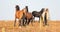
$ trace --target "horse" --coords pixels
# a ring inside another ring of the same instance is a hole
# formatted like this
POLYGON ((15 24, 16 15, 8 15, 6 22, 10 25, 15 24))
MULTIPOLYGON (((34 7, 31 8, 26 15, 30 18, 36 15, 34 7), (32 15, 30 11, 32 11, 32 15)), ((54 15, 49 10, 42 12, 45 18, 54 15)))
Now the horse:
POLYGON ((34 18, 33 17, 32 13, 28 13, 28 11, 25 15, 25 19, 27 20, 25 24, 29 25, 30 21, 32 23, 34 18))
POLYGON ((48 8, 46 8, 44 16, 44 25, 47 25, 47 21, 49 20, 49 12, 48 8))
POLYGON ((15 19, 14 26, 16 26, 16 19, 20 20, 19 21, 19 27, 21 25, 21 21, 24 16, 25 12, 26 12, 26 8, 23 8, 21 11, 19 5, 15 5, 17 6, 14 8, 16 8, 15 19))
POLYGON ((32 13, 28 12, 28 6, 26 6, 26 9, 27 11, 25 15, 25 20, 26 20, 25 24, 29 25, 30 21, 32 24, 33 20, 33 16, 32 13))
POLYGON ((38 17, 39 19, 39 23, 40 21, 40 17, 43 19, 42 15, 45 9, 43 8, 42 7, 41 11, 37 12, 38 11, 33 11, 32 14, 34 17, 38 17))

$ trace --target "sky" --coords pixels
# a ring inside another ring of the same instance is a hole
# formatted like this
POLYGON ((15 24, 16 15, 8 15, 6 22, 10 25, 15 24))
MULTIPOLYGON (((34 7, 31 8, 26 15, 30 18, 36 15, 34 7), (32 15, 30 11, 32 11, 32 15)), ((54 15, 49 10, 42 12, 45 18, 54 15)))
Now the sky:
POLYGON ((0 20, 14 20, 15 18, 15 6, 18 5, 20 6, 20 9, 22 9, 26 6, 28 6, 28 8, 29 12, 35 11, 33 10, 39 11, 43 8, 48 8, 49 9, 50 19, 51 20, 60 20, 60 13, 59 15, 60 11, 60 0, 0 0, 0 20))

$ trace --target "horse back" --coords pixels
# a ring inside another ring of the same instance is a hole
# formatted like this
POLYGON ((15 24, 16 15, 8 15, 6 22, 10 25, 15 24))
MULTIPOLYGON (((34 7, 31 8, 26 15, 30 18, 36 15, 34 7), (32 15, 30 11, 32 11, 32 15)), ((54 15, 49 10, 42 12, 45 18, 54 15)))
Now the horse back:
POLYGON ((32 13, 26 13, 26 17, 28 18, 32 18, 33 17, 32 13))
POLYGON ((21 19, 23 15, 23 12, 21 11, 16 11, 16 15, 15 13, 16 18, 21 19))

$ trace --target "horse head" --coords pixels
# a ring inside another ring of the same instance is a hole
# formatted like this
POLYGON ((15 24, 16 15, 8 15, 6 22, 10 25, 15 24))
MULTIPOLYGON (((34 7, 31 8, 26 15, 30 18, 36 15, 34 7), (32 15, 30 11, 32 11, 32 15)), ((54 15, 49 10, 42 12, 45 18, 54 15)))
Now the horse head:
POLYGON ((45 8, 44 12, 47 13, 48 11, 49 13, 48 8, 45 8))
POLYGON ((45 9, 46 8, 42 8, 40 12, 38 13, 43 14, 45 10, 45 9))
POLYGON ((20 9, 19 5, 16 5, 15 9, 16 7, 16 11, 19 11, 20 9))
POLYGON ((48 11, 48 8, 46 8, 46 11, 48 11))
POLYGON ((28 6, 26 6, 26 10, 28 13, 28 6))

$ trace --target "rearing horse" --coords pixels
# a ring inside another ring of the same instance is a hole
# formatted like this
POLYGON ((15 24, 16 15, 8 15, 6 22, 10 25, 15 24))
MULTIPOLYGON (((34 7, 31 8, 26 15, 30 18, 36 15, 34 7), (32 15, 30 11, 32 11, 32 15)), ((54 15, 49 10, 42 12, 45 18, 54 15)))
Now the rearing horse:
POLYGON ((21 24, 21 19, 23 18, 23 14, 27 14, 24 12, 26 12, 26 8, 25 8, 21 10, 20 9, 18 5, 17 4, 15 8, 16 8, 15 18, 14 27, 16 24, 16 19, 20 20, 19 21, 19 27, 21 24))

